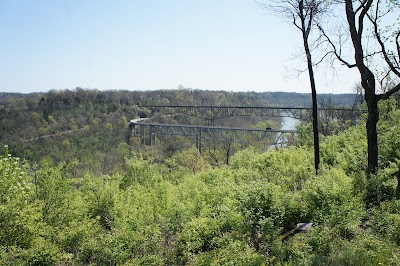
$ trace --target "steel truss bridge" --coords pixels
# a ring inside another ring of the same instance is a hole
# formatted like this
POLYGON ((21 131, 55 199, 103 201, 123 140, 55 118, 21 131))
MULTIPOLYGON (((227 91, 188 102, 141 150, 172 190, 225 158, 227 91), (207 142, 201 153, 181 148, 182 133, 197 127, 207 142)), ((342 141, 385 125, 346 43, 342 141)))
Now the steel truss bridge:
POLYGON ((281 130, 234 128, 226 127, 203 126, 191 125, 165 124, 145 124, 141 118, 136 120, 131 120, 129 127, 132 130, 132 134, 139 139, 142 146, 147 145, 155 146, 157 136, 178 136, 191 137, 195 138, 197 150, 202 151, 202 145, 204 141, 218 141, 232 143, 238 143, 244 145, 254 144, 261 145, 265 148, 273 146, 277 147, 287 145, 288 141, 297 131, 291 130, 281 130))
MULTIPOLYGON (((153 112, 159 112, 166 115, 181 114, 204 119, 206 121, 206 125, 210 126, 214 125, 215 120, 220 119, 237 116, 256 116, 279 117, 291 117, 303 120, 308 120, 311 118, 312 108, 304 107, 253 107, 231 106, 194 106, 184 105, 180 106, 174 105, 165 105, 161 106, 138 106, 141 108, 146 108, 153 112)), ((318 115, 326 120, 331 119, 339 121, 352 120, 356 120, 361 114, 358 109, 346 108, 320 108, 318 111, 318 115)))

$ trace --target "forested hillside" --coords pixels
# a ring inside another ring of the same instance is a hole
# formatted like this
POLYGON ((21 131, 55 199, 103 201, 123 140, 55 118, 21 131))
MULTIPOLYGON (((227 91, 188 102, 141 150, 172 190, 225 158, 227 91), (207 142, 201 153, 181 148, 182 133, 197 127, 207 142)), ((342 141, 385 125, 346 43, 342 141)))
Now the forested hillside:
MULTIPOLYGON (((44 160, 51 165, 66 162, 79 161, 76 171, 81 175, 87 170, 98 173, 114 173, 121 169, 124 163, 124 157, 128 156, 133 149, 139 149, 134 139, 127 140, 128 121, 135 118, 151 116, 154 123, 178 123, 200 125, 205 122, 191 117, 184 117, 181 121, 159 114, 152 114, 150 110, 139 107, 147 105, 186 105, 259 106, 309 106, 309 94, 285 93, 271 93, 204 91, 187 89, 151 91, 109 91, 87 90, 78 88, 74 90, 54 90, 47 93, 18 94, 14 93, 0 93, 0 144, 9 146, 11 154, 38 164, 44 160)), ((265 118, 249 117, 245 118, 235 118, 225 121, 225 125, 247 127, 275 127, 279 120, 270 121, 265 124, 265 118)), ((190 147, 194 143, 186 143, 183 139, 172 138, 165 147, 160 148, 162 154, 168 157, 172 153, 185 147, 190 147)), ((355 95, 323 95, 320 99, 329 99, 330 104, 349 105, 354 103, 355 95)), ((225 161, 220 150, 213 161, 221 162, 225 161)))
POLYGON ((166 92, 104 92, 77 89, 73 91, 58 91, 26 95, 3 95, 0 110, 1 139, 0 176, 0 265, 400 265, 400 112, 395 101, 385 101, 380 106, 381 119, 379 123, 380 167, 377 176, 366 180, 367 152, 364 118, 358 124, 323 137, 321 143, 321 171, 315 175, 309 125, 300 125, 298 136, 291 147, 260 153, 252 148, 237 151, 226 164, 213 164, 193 147, 185 146, 159 161, 149 151, 141 152, 136 149, 137 143, 127 142, 125 137, 128 121, 134 117, 152 114, 138 106, 143 104, 173 104, 177 103, 198 104, 201 99, 214 98, 213 104, 257 106, 268 104, 267 98, 251 93, 206 92, 186 90, 171 91, 172 97, 166 92), (300 223, 313 223, 305 233, 292 230, 300 223))

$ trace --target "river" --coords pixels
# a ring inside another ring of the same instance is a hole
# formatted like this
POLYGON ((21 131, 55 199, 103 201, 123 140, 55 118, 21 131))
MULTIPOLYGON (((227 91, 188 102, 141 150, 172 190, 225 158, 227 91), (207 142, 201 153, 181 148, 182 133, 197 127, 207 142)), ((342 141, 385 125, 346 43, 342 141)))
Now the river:
POLYGON ((284 116, 286 117, 281 117, 281 125, 279 129, 280 130, 296 130, 296 126, 300 124, 300 120, 292 117, 288 117, 284 116))

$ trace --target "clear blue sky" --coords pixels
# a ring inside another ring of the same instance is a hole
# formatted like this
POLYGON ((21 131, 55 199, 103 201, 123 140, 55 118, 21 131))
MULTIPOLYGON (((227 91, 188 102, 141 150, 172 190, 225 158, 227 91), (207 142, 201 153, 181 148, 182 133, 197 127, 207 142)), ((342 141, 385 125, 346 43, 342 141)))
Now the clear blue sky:
MULTIPOLYGON (((116 89, 138 90, 173 89, 181 85, 195 89, 239 91, 287 91, 310 92, 307 73, 303 73, 298 79, 293 73, 288 73, 286 69, 302 63, 292 59, 294 54, 301 50, 300 34, 294 28, 274 17, 268 16, 251 0, 34 0, 0 0, 0 92, 22 92, 47 91, 51 89, 96 88, 101 90, 116 89)), ((317 91, 338 93, 351 91, 359 77, 356 72, 343 69, 332 79, 332 71, 319 68, 317 77, 317 91)))

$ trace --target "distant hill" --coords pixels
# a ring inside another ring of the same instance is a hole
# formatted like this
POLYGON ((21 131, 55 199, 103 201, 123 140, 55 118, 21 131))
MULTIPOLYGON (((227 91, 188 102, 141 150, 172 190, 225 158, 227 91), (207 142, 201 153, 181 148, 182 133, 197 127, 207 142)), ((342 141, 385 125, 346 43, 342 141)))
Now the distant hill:
MULTIPOLYGON (((55 90, 45 93, 31 93, 27 94, 19 93, 10 93, 0 92, 0 104, 4 105, 7 100, 24 98, 31 99, 41 96, 48 98, 55 94, 67 98, 74 94, 74 98, 84 96, 84 94, 95 95, 104 98, 121 98, 126 102, 134 103, 140 105, 211 105, 244 106, 280 106, 303 107, 311 106, 311 93, 281 92, 239 92, 217 91, 206 91, 194 89, 181 89, 165 90, 143 91, 129 91, 123 90, 107 91, 89 90, 78 88, 74 90, 55 90)), ((355 94, 348 93, 346 94, 317 94, 318 102, 324 102, 329 101, 334 104, 340 106, 353 106, 356 96, 355 94)))

